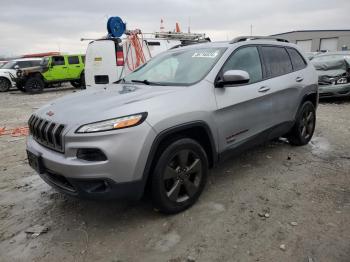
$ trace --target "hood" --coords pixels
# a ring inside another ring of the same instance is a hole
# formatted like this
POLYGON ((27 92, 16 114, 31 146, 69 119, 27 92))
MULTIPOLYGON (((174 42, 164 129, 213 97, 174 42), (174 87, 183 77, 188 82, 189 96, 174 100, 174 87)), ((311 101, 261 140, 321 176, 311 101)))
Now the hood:
POLYGON ((315 62, 311 61, 317 71, 318 75, 321 76, 326 76, 333 77, 340 76, 346 73, 349 67, 347 60, 343 59, 334 59, 332 60, 319 62, 315 62))
POLYGON ((115 84, 102 88, 96 88, 82 91, 58 99, 40 108, 35 114, 50 121, 63 124, 83 124, 137 113, 143 112, 147 112, 151 105, 154 98, 185 89, 185 87, 153 86, 141 85, 119 85, 115 84))
POLYGON ((42 67, 40 66, 36 66, 32 67, 20 68, 19 70, 25 73, 37 72, 41 72, 42 71, 42 67))
POLYGON ((16 70, 14 69, 1 69, 0 67, 0 74, 2 75, 12 73, 12 74, 16 73, 16 70))

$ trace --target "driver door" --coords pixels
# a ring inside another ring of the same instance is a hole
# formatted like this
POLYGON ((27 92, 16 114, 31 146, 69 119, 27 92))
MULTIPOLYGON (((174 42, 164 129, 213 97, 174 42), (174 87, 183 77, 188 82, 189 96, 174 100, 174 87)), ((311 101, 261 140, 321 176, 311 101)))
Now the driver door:
POLYGON ((219 74, 218 78, 222 78, 225 71, 232 70, 242 70, 249 73, 250 79, 248 84, 226 85, 222 88, 215 88, 215 93, 218 109, 216 113, 216 118, 220 139, 219 146, 221 152, 230 149, 232 149, 254 138, 264 139, 263 131, 269 128, 271 124, 270 118, 272 110, 272 102, 269 95, 269 88, 267 83, 263 79, 263 69, 259 54, 258 46, 244 46, 234 51, 225 63, 219 74))

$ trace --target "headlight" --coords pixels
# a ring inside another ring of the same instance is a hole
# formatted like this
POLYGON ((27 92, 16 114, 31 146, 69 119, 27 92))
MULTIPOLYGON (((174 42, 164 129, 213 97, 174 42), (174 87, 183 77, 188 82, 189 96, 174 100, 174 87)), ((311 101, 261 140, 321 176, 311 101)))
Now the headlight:
POLYGON ((347 78, 344 77, 339 79, 336 81, 336 84, 346 84, 347 82, 347 78))
POLYGON ((23 73, 22 70, 17 70, 16 73, 17 77, 21 78, 19 77, 21 77, 23 73))
POLYGON ((145 120, 147 116, 147 112, 142 112, 144 113, 140 113, 132 115, 111 119, 106 120, 88 124, 84 125, 80 127, 76 130, 76 133, 89 133, 107 131, 125 128, 136 126, 140 124, 145 120))

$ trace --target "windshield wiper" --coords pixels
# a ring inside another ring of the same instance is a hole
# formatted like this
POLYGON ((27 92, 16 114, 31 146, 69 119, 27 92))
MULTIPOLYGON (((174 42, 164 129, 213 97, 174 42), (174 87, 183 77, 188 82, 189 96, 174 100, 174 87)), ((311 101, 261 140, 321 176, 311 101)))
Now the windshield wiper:
POLYGON ((142 83, 146 85, 166 85, 166 84, 158 82, 151 82, 145 79, 146 80, 131 80, 131 82, 138 83, 142 83))

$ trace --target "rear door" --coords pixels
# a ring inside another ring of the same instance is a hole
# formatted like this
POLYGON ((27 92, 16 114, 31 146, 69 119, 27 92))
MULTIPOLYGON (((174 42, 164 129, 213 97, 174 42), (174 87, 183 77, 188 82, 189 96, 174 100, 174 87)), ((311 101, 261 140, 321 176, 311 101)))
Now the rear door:
POLYGON ((263 69, 257 46, 244 46, 233 52, 224 65, 218 77, 222 77, 223 73, 229 70, 243 70, 249 73, 250 78, 250 82, 246 84, 227 86, 223 88, 215 88, 215 93, 218 109, 216 113, 216 120, 218 125, 220 141, 220 148, 222 151, 236 147, 243 143, 260 134, 262 135, 260 138, 264 140, 263 132, 271 126, 271 122, 270 118, 272 102, 269 96, 265 91, 268 87, 266 81, 263 80, 263 69))
POLYGON ((75 55, 77 56, 67 56, 68 64, 68 66, 69 78, 74 79, 79 79, 81 71, 82 71, 82 65, 79 60, 79 56, 75 55))
POLYGON ((272 121, 272 126, 276 127, 270 135, 273 137, 288 130, 294 119, 295 105, 298 104, 300 89, 304 86, 303 82, 304 80, 299 71, 295 72, 293 70, 293 66, 290 55, 285 47, 281 46, 261 46, 260 49, 265 69, 265 78, 268 84, 269 88, 267 92, 271 99, 272 106, 272 110, 269 121, 272 121))

